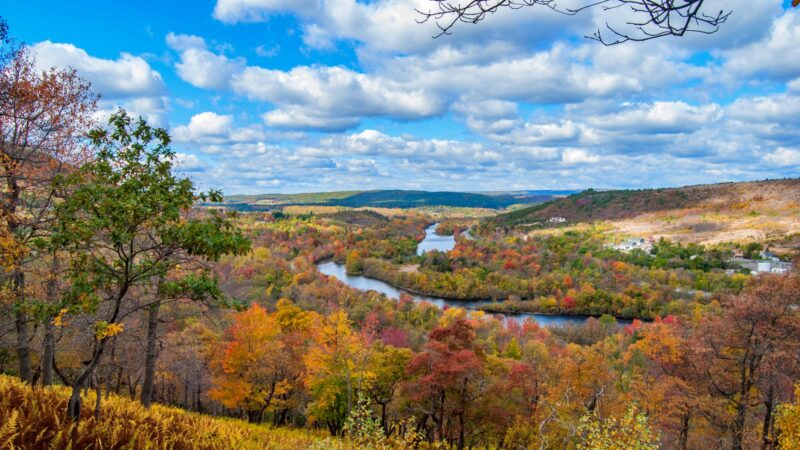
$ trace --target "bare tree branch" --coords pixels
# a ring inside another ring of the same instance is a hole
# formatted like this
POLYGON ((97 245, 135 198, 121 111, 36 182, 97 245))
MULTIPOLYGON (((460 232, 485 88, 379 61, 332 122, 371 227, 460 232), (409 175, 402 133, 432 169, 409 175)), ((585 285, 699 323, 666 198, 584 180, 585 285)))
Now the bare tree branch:
MULTIPOLYGON (((474 24, 484 20, 487 16, 503 9, 518 9, 531 6, 543 6, 563 15, 575 15, 586 10, 599 7, 604 11, 614 11, 619 14, 631 14, 632 18, 624 27, 614 26, 606 23, 605 30, 599 29, 587 38, 599 41, 605 45, 613 45, 629 41, 645 41, 667 36, 683 36, 688 33, 714 34, 731 14, 732 10, 722 10, 715 12, 708 12, 708 7, 704 8, 704 0, 596 0, 577 8, 562 7, 557 0, 468 0, 464 2, 449 0, 431 0, 436 6, 427 11, 417 10, 421 17, 419 23, 434 21, 438 29, 435 38, 452 34, 453 28, 460 22, 474 24)), ((800 0, 793 0, 793 6, 800 4, 800 0)))

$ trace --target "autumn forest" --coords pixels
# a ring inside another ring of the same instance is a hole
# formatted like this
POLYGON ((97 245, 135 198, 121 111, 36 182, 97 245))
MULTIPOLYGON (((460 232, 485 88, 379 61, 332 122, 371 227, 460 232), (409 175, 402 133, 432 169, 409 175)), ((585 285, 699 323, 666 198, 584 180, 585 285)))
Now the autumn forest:
POLYGON ((303 197, 306 203, 233 203, 181 171, 171 132, 123 109, 101 112, 93 86, 74 69, 38 70, 34 54, 0 21, 0 264, 0 449, 232 448, 399 449, 792 449, 800 447, 800 180, 765 180, 754 190, 746 183, 669 189, 533 194, 517 205, 513 195, 475 194, 436 193, 417 207, 419 192, 385 207, 347 204, 351 194, 303 197), (420 243, 437 235, 453 243, 445 250, 417 251, 420 243), (399 295, 356 287, 351 280, 365 280, 392 287, 399 295), (331 264, 346 275, 325 275, 320 265, 331 264))

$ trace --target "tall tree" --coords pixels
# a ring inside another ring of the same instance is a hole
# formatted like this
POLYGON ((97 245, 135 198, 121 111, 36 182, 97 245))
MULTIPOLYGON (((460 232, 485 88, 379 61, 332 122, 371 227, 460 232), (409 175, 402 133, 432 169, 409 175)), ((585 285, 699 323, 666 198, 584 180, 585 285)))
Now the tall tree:
POLYGON ((681 450, 688 449, 690 428, 699 400, 698 390, 701 377, 693 363, 692 348, 686 337, 688 327, 681 326, 676 320, 671 319, 667 321, 657 321, 638 332, 637 339, 626 351, 625 358, 632 366, 632 388, 639 393, 647 410, 653 412, 655 417, 667 431, 664 443, 668 445, 673 438, 672 446, 681 450))
POLYGON ((335 310, 329 314, 318 318, 312 329, 313 344, 304 358, 306 374, 305 385, 314 394, 314 400, 309 406, 309 414, 315 420, 325 423, 332 434, 340 434, 346 419, 350 414, 357 396, 366 386, 366 366, 369 362, 369 349, 365 345, 362 335, 355 331, 345 310, 335 310))
POLYGON ((404 375, 406 365, 411 358, 412 352, 405 348, 398 348, 380 343, 373 344, 372 356, 369 366, 369 370, 373 375, 367 386, 367 392, 372 403, 380 407, 381 422, 384 432, 387 436, 391 434, 391 428, 387 418, 387 408, 395 397, 395 392, 404 375))
MULTIPOLYGON (((223 255, 228 254, 241 255, 249 250, 250 244, 234 226, 230 218, 214 212, 207 216, 201 214, 187 217, 170 232, 162 242, 158 255, 167 271, 156 277, 154 297, 146 308, 148 314, 144 378, 140 397, 144 406, 149 408, 152 402, 156 362, 158 354, 157 347, 158 326, 161 320, 160 313, 162 305, 166 302, 182 299, 186 299, 209 306, 228 306, 228 300, 218 287, 216 280, 211 277, 209 268, 204 265, 205 261, 216 261, 223 255)), ((221 200, 221 196, 213 192, 210 196, 212 200, 221 200)))
POLYGON ((308 335, 311 322, 311 313, 302 311, 286 300, 281 300, 275 313, 271 314, 254 302, 246 311, 236 314, 233 324, 226 332, 227 337, 221 344, 212 361, 213 387, 211 396, 230 408, 243 408, 251 422, 261 422, 267 409, 277 412, 284 406, 289 396, 298 388, 303 372, 304 335, 308 335), (291 320, 285 320, 292 314, 291 320))
POLYGON ((406 372, 410 380, 406 387, 412 399, 416 402, 424 416, 423 423, 429 420, 433 422, 434 439, 451 441, 460 450, 464 448, 468 425, 467 421, 469 409, 478 394, 484 380, 483 365, 484 356, 480 348, 476 345, 474 329, 465 320, 458 320, 449 326, 435 329, 431 332, 422 352, 409 361, 406 372))
POLYGON ((760 391, 768 393, 776 372, 797 369, 797 356, 800 352, 800 315, 796 309, 800 299, 800 281, 797 276, 780 276, 762 275, 740 295, 732 296, 724 302, 721 314, 708 319, 699 330, 697 343, 701 346, 696 363, 702 367, 708 382, 709 392, 718 402, 718 407, 706 411, 713 423, 730 432, 730 441, 732 450, 740 450, 748 445, 746 433, 752 410, 760 403, 766 403, 767 407, 763 438, 769 438, 775 401, 765 402, 758 397, 760 391))
POLYGON ((86 156, 81 140, 91 124, 91 115, 95 109, 96 97, 90 92, 89 84, 78 76, 73 69, 38 71, 33 58, 27 48, 15 44, 8 36, 8 29, 4 21, 0 25, 0 38, 2 45, 0 52, 0 161, 0 177, 3 187, 0 196, 0 228, 6 271, 2 276, 2 282, 10 293, 14 314, 14 325, 17 335, 16 348, 20 378, 31 383, 33 376, 30 348, 30 306, 26 289, 26 272, 36 255, 29 251, 32 241, 45 234, 52 221, 52 211, 56 193, 54 181, 58 175, 84 160, 86 156))
MULTIPOLYGON (((249 244, 238 231, 232 230, 223 217, 216 216, 210 221, 187 218, 187 214, 197 200, 210 198, 204 194, 197 194, 190 179, 173 174, 174 154, 170 148, 170 137, 165 130, 151 127, 142 119, 135 121, 122 110, 110 116, 108 128, 98 128, 91 131, 89 137, 96 158, 65 178, 63 184, 74 187, 70 197, 57 207, 58 222, 53 239, 71 253, 71 290, 64 297, 65 306, 73 313, 91 313, 93 318, 90 353, 72 383, 72 394, 68 406, 68 416, 75 420, 79 419, 81 407, 80 391, 92 377, 111 338, 123 330, 123 319, 144 306, 138 300, 143 293, 168 275, 178 277, 174 283, 187 283, 192 289, 211 290, 216 284, 211 280, 205 280, 205 285, 190 282, 195 273, 184 274, 176 270, 184 255, 213 258, 229 251, 244 251, 249 244)), ((210 200, 220 200, 219 193, 211 193, 210 200)))

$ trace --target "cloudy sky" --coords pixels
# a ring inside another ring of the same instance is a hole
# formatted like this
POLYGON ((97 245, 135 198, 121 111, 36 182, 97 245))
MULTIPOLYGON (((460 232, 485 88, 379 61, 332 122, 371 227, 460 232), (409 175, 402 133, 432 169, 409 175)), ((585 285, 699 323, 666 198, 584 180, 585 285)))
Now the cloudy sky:
POLYGON ((183 170, 205 188, 221 188, 226 193, 293 192, 392 188, 467 191, 572 188, 652 187, 800 176, 800 11, 788 7, 789 0, 707 0, 708 10, 733 9, 733 13, 718 33, 606 47, 583 37, 602 24, 620 19, 600 10, 569 17, 541 8, 503 11, 476 25, 462 24, 449 36, 436 39, 433 23, 419 24, 414 8, 430 8, 430 0, 297 0, 87 1, 52 1, 7 1, 2 12, 15 36, 31 46, 41 67, 75 67, 102 96, 100 116, 121 106, 171 131, 183 170))

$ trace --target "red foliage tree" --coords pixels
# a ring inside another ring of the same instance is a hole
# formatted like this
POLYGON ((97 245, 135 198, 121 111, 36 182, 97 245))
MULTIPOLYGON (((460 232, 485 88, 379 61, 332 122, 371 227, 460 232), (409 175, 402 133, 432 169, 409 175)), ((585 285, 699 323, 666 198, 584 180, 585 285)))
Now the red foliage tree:
POLYGON ((484 379, 484 357, 480 348, 476 345, 474 329, 466 321, 458 320, 448 327, 435 329, 430 333, 429 338, 422 351, 411 360, 405 370, 410 380, 405 388, 423 416, 422 423, 426 427, 428 420, 433 421, 432 438, 438 440, 447 440, 456 445, 459 450, 464 448, 467 429, 469 406, 480 395, 484 379))

